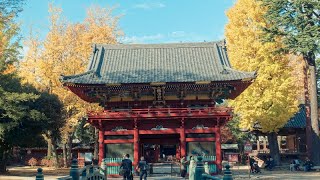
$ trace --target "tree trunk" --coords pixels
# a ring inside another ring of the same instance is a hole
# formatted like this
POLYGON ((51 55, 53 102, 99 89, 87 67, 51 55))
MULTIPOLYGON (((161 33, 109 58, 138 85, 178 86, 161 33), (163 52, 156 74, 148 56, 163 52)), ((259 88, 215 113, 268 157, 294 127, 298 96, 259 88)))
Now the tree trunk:
POLYGON ((67 141, 68 146, 67 153, 67 161, 68 159, 67 167, 70 167, 73 156, 72 158, 72 136, 74 135, 69 135, 68 138, 68 143, 67 141))
POLYGON ((7 160, 6 154, 4 149, 0 149, 0 154, 1 152, 0 157, 0 174, 5 173, 7 169, 6 170, 7 160))
POLYGON ((67 167, 67 161, 68 163, 67 158, 67 149, 66 145, 67 147, 66 143, 63 143, 63 167, 67 168, 65 167, 67 167))
POLYGON ((59 161, 57 152, 57 148, 56 144, 54 140, 52 140, 52 146, 53 158, 54 166, 55 168, 59 168, 59 161))
POLYGON ((311 155, 311 158, 309 157, 314 163, 319 164, 320 164, 320 155, 319 151, 318 151, 320 147, 319 130, 318 108, 317 95, 317 84, 316 73, 316 69, 315 65, 309 65, 310 80, 309 91, 310 97, 311 125, 312 130, 308 132, 312 134, 306 137, 312 138, 310 140, 312 143, 311 147, 307 148, 309 149, 309 155, 311 155))
POLYGON ((314 132, 318 137, 319 135, 319 127, 318 110, 317 93, 317 88, 316 71, 316 67, 311 65, 309 66, 310 78, 310 97, 311 115, 311 125, 314 132))
POLYGON ((280 163, 280 155, 278 142, 277 138, 277 134, 274 132, 272 132, 268 134, 268 139, 270 152, 270 156, 273 158, 275 165, 280 165, 281 161, 280 163))
POLYGON ((95 127, 94 134, 94 138, 95 136, 94 141, 94 159, 97 160, 98 160, 99 145, 99 140, 98 142, 99 136, 99 130, 96 128, 95 127))
POLYGON ((52 142, 51 138, 48 138, 46 139, 47 143, 47 157, 52 157, 52 142))

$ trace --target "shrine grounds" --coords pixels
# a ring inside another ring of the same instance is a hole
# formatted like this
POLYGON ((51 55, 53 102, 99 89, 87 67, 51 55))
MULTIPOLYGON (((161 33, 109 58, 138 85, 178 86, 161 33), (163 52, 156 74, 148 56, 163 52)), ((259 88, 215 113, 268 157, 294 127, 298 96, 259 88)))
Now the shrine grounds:
MULTIPOLYGON (((320 180, 320 172, 310 172, 296 171, 292 172, 284 167, 277 169, 273 171, 268 171, 262 170, 262 174, 251 174, 249 178, 247 166, 236 166, 232 168, 233 179, 238 180, 243 179, 252 179, 275 180, 304 180, 320 180)), ((37 169, 36 167, 23 166, 21 167, 9 167, 9 172, 4 175, 0 175, 0 180, 34 180, 36 175, 37 169)), ((61 169, 55 170, 51 168, 46 168, 46 166, 43 170, 45 180, 55 180, 59 177, 65 176, 69 174, 69 169, 61 169)), ((153 180, 171 180, 183 179, 183 178, 165 175, 159 175, 155 177, 148 177, 148 179, 153 180)), ((110 179, 116 179, 120 180, 122 178, 107 178, 110 179)), ((137 176, 133 179, 139 179, 137 176)))

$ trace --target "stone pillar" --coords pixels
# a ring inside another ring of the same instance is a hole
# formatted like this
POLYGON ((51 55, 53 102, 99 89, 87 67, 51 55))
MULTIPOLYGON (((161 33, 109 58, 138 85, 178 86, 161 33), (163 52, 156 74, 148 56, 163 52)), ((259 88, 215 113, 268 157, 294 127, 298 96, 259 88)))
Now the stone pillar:
POLYGON ((180 133, 180 144, 181 152, 181 156, 180 156, 181 158, 186 156, 186 140, 185 129, 184 120, 183 118, 181 122, 180 133))
POLYGON ((258 136, 257 145, 257 150, 259 153, 260 149, 260 141, 258 136))
POLYGON ((100 165, 105 155, 105 149, 104 145, 105 147, 104 140, 104 131, 100 129, 99 132, 99 163, 100 165))

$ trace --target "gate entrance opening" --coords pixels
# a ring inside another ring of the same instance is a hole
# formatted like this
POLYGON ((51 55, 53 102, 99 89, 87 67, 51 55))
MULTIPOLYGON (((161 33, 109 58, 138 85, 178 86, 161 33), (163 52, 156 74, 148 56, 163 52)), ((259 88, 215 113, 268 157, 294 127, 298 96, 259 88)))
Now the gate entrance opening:
POLYGON ((179 144, 179 135, 177 134, 171 134, 169 135, 143 135, 140 140, 141 148, 141 155, 145 157, 146 161, 151 163, 164 162, 174 161, 178 157, 180 157, 179 144))

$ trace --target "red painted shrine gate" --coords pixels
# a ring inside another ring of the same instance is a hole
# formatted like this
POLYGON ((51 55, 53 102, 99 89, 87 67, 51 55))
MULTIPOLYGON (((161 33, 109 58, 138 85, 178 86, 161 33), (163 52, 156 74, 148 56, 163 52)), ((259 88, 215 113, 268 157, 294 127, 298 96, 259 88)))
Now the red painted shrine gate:
POLYGON ((179 159, 183 156, 198 155, 203 155, 213 169, 216 164, 221 170, 221 156, 220 129, 231 117, 231 109, 224 107, 216 107, 225 99, 233 99, 249 86, 255 77, 254 73, 243 72, 232 69, 229 63, 224 42, 206 42, 204 43, 154 44, 138 45, 95 45, 90 63, 87 72, 77 75, 63 76, 62 81, 70 90, 87 102, 99 102, 104 108, 104 112, 94 112, 88 113, 88 121, 99 130, 99 163, 106 157, 112 166, 118 164, 112 162, 120 161, 125 153, 130 154, 136 165, 141 155, 151 162, 179 159))

